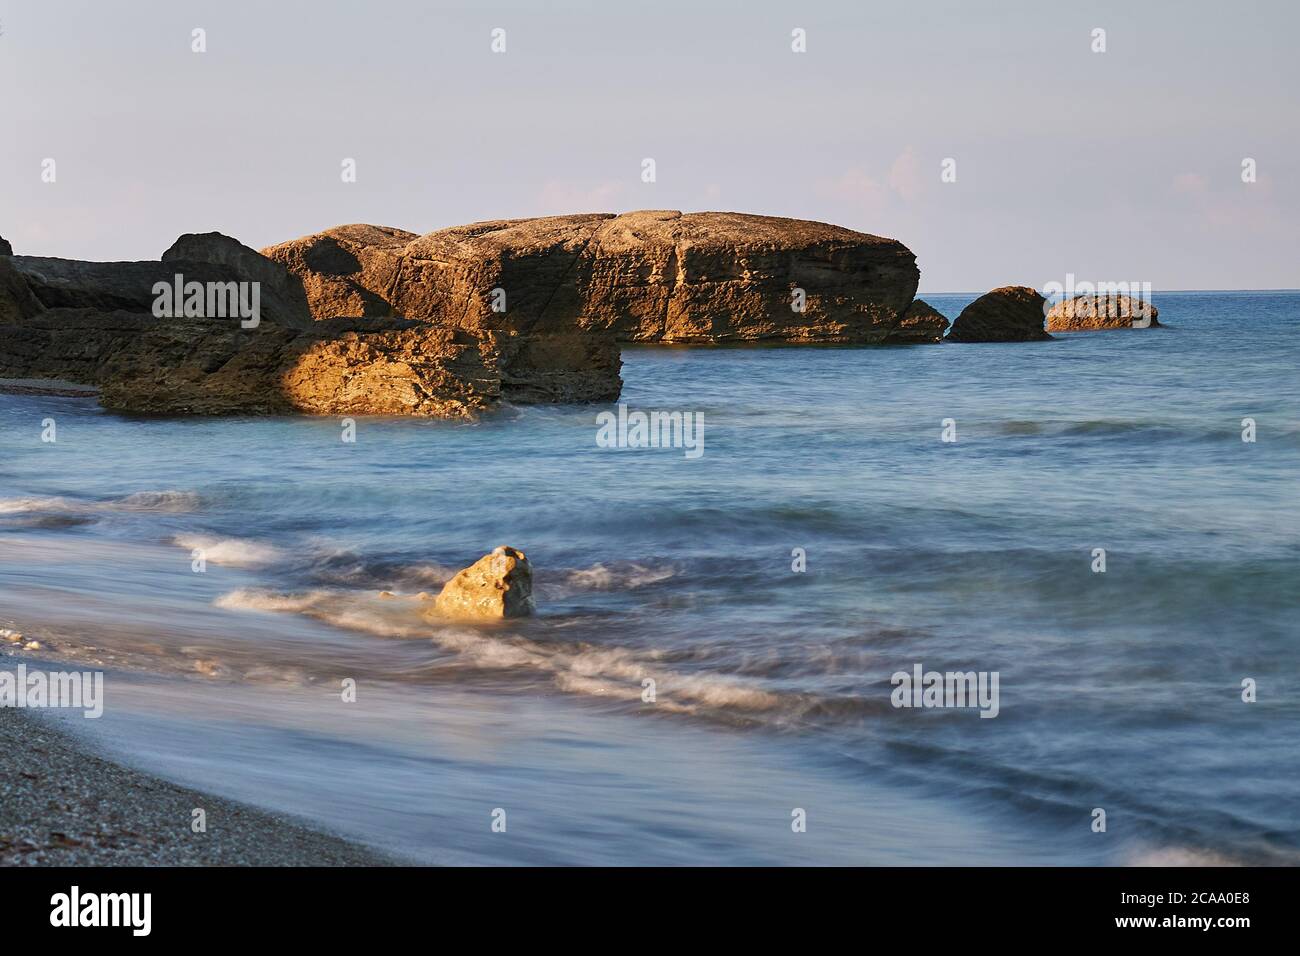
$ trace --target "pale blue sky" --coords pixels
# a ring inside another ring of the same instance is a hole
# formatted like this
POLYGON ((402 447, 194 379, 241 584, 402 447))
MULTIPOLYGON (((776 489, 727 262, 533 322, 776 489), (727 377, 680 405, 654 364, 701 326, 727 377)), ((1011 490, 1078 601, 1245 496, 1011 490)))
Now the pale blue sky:
POLYGON ((20 253, 89 258, 156 258, 180 233, 217 229, 258 247, 346 222, 370 222, 419 232, 489 218, 637 208, 724 209, 822 220, 901 239, 919 256, 922 291, 978 291, 1002 284, 1064 282, 1067 271, 1092 281, 1150 281, 1156 289, 1300 287, 1300 69, 1294 51, 1300 18, 1295 2, 816 2, 534 2, 143 0, 122 3, 0 0, 0 81, 7 95, 0 163, 0 231, 20 253), (791 53, 790 31, 807 30, 808 53, 791 53), (194 27, 207 30, 208 53, 189 51, 194 27), (342 158, 357 159, 358 182, 340 181, 342 158), (492 28, 507 30, 507 53, 490 52, 492 28), (957 183, 940 183, 940 163, 957 160, 957 183), (1107 53, 1090 51, 1094 27, 1107 29, 1107 53), (657 182, 639 179, 644 156, 657 160, 657 182), (1245 156, 1258 162, 1258 182, 1240 181, 1245 156), (57 183, 41 183, 41 162, 57 162, 57 183))

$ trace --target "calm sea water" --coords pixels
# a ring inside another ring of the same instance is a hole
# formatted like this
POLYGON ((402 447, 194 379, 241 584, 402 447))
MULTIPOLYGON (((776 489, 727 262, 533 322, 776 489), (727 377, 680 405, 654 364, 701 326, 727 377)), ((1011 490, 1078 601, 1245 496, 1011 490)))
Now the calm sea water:
MULTIPOLYGON (((156 420, 109 415, 89 400, 0 395, 0 622, 46 645, 26 657, 75 660, 109 671, 105 718, 67 722, 126 760, 203 788, 295 814, 422 861, 473 863, 962 863, 1295 862, 1300 856, 1300 354, 1298 293, 1200 293, 1157 296, 1165 329, 1063 335, 1049 343, 888 348, 627 349, 623 400, 631 409, 703 412, 705 450, 597 448, 594 406, 510 409, 475 425, 363 418, 348 444, 336 419, 156 420), (413 599, 500 543, 524 549, 536 569, 538 617, 484 628, 426 622, 413 599), (891 707, 892 673, 924 669, 999 672, 1000 713, 891 707), (1106 833, 1092 833, 1094 807, 1107 811, 1106 833), (1255 680, 1258 700, 1242 702, 1242 679, 1255 680), (957 442, 940 441, 944 419, 955 420, 957 442), (1256 421, 1257 441, 1242 442, 1243 418, 1256 421), (57 442, 40 441, 46 418, 56 420, 57 442), (357 682, 355 704, 339 697, 346 678, 357 682), (1095 548, 1106 549, 1106 573, 1093 573, 1095 548), (792 832, 794 810, 806 811, 807 832, 792 832), (792 571, 794 548, 806 552, 806 572, 792 571), (656 702, 642 701, 644 679, 655 681, 656 702)), ((926 297, 953 317, 971 296, 926 297)))

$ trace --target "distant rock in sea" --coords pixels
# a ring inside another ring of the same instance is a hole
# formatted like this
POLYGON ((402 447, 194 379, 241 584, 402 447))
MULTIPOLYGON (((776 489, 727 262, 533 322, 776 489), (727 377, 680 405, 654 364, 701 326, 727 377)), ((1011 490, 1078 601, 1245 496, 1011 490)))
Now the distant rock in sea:
POLYGON ((1124 295, 1079 295, 1057 303, 1047 313, 1047 331, 1052 332, 1062 332, 1109 329, 1158 327, 1158 309, 1154 304, 1135 297, 1124 295))
POLYGON ((954 321, 946 340, 954 342, 1021 342, 1047 340, 1052 338, 1044 329, 1046 299, 1033 288, 1019 286, 997 288, 981 296, 969 304, 954 321))
POLYGON ((367 225, 342 226, 262 250, 300 278, 316 319, 346 314, 395 315, 473 329, 610 331, 625 342, 704 343, 768 341, 815 343, 937 342, 943 332, 930 321, 903 322, 920 277, 913 253, 897 241, 817 222, 733 213, 644 211, 616 215, 605 213, 482 222, 418 236, 400 229, 367 225))
POLYGON ((532 569, 524 553, 508 546, 500 546, 468 568, 459 572, 447 583, 434 601, 432 610, 436 616, 465 620, 491 620, 529 616, 535 609, 532 591, 532 569))

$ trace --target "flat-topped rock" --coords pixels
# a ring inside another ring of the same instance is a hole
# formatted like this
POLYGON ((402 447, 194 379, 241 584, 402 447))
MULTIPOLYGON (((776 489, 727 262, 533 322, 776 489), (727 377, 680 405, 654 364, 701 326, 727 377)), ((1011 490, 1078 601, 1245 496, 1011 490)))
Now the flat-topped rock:
POLYGON ((919 278, 914 255, 899 242, 823 223, 734 213, 643 211, 617 215, 604 213, 481 222, 417 236, 391 227, 347 225, 262 250, 300 277, 316 319, 344 312, 400 316, 471 329, 608 331, 629 342, 703 343, 760 341, 866 343, 939 340, 932 321, 903 322, 919 278))
POLYGON ((1000 287, 981 296, 968 305, 954 321, 946 340, 954 342, 1021 342, 1047 340, 1051 338, 1044 329, 1046 299, 1034 289, 1021 286, 1000 287))

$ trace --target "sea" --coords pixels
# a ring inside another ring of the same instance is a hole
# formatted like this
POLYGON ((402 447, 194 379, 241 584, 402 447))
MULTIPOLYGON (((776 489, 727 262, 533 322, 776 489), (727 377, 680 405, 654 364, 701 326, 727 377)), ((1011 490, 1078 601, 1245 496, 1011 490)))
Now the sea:
MULTIPOLYGON (((104 716, 61 710, 44 714, 119 761, 196 788, 290 815, 416 863, 471 865, 1023 865, 1262 864, 1300 861, 1300 292, 1157 292, 1161 328, 1059 334, 1051 342, 873 347, 627 347, 619 404, 509 407, 472 422, 376 418, 149 418, 106 413, 92 398, 0 394, 0 665, 104 672, 104 716), (431 617, 428 601, 454 573, 502 544, 525 551, 534 572, 535 617, 474 625, 431 617), (698 448, 599 440, 617 407, 699 422, 698 448), (908 689, 912 675, 980 675, 997 705, 908 689)), ((975 295, 924 296, 950 319, 975 295)))

